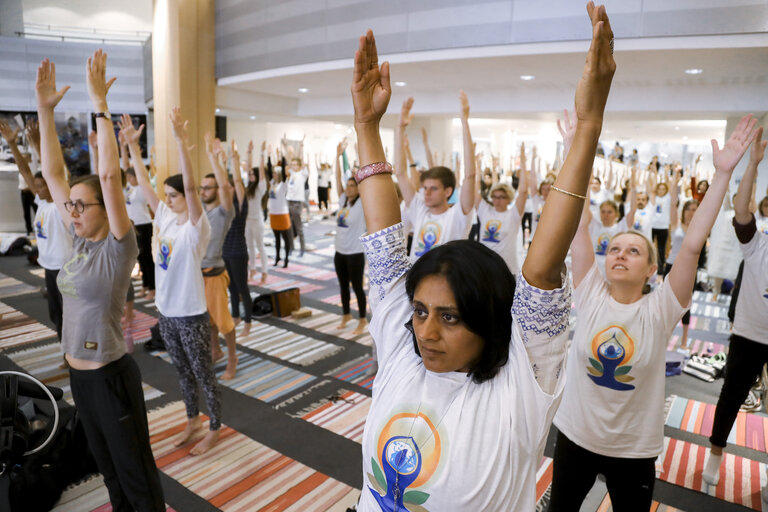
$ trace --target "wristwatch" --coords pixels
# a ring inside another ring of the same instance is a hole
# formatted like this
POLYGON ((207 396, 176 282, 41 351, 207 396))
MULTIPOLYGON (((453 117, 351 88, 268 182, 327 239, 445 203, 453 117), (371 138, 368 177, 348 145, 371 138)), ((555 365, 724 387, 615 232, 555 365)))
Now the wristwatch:
POLYGON ((104 112, 99 112, 95 113, 95 118, 104 118, 111 121, 112 120, 110 112, 106 111, 104 112))

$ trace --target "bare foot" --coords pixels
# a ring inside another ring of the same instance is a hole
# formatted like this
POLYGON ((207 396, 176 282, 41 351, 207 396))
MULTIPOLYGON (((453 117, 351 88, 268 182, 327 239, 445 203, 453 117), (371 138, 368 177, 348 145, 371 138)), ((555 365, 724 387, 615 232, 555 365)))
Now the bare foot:
POLYGON ((190 455, 195 456, 203 454, 210 450, 218 441, 219 437, 219 430, 209 431, 202 440, 195 445, 190 452, 190 455))
POLYGON ((182 433, 175 439, 174 444, 175 447, 181 446, 187 443, 198 429, 202 426, 202 419, 198 416, 196 417, 188 419, 187 425, 182 433))
POLYGON ((355 335, 363 334, 365 332, 367 325, 367 319, 363 318, 359 319, 359 320, 357 325, 353 332, 354 336, 355 335))
POLYGON ((268 274, 265 272, 263 272, 262 275, 260 282, 260 284, 264 285, 265 284, 267 283, 267 278, 268 274))
POLYGON ((352 319, 352 315, 350 314, 344 314, 341 321, 337 327, 336 328, 340 330, 346 328, 348 321, 349 323, 352 319))
POLYGON ((237 359, 229 359, 225 371, 222 375, 220 380, 231 380, 235 377, 236 373, 237 365, 237 359))
POLYGON ((242 320, 240 317, 234 317, 233 319, 234 323, 235 328, 242 320))
POLYGON ((145 298, 150 301, 155 299, 155 290, 150 290, 146 293, 145 298))
POLYGON ((217 342, 212 348, 212 359, 214 363, 220 360, 224 357, 224 353, 223 352, 217 342))
POLYGON ((245 336, 249 335, 251 328, 251 323, 249 322, 245 323, 244 322, 244 326, 240 334, 241 336, 245 336))
POLYGON ((256 270, 250 270, 248 276, 248 281, 253 281, 257 272, 256 270))

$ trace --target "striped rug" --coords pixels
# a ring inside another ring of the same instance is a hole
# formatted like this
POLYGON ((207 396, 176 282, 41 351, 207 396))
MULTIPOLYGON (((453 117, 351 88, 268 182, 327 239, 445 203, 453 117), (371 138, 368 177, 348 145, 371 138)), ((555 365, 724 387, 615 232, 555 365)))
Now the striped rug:
MULTIPOLYGON (((668 398, 671 402, 666 420, 666 425, 675 428, 708 437, 711 435, 716 405, 688 399, 673 395, 668 398)), ((752 413, 741 412, 737 414, 736 420, 727 441, 730 444, 745 447, 763 452, 767 451, 768 443, 768 416, 752 413)))
POLYGON ((30 285, 1 273, 0 274, 0 298, 11 297, 35 292, 39 291, 39 288, 30 285))
MULTIPOLYGON (((726 351, 726 346, 722 344, 708 341, 703 341, 699 339, 689 339, 688 347, 690 348, 692 354, 699 354, 705 356, 709 356, 726 351)), ((680 336, 674 334, 670 339, 668 345, 667 350, 672 351, 678 346, 680 336)))
POLYGON ((365 395, 351 391, 340 389, 333 400, 325 399, 300 411, 296 416, 349 439, 361 443, 364 427, 371 403, 371 398, 365 395))
POLYGON ((373 358, 369 356, 363 356, 348 362, 337 368, 325 374, 345 381, 359 385, 368 389, 372 389, 372 385, 375 378, 375 374, 369 374, 373 365, 373 358))
MULTIPOLYGON (((72 487, 65 490, 52 512, 112 512, 112 507, 109 501, 108 491, 104 485, 102 475, 96 475, 87 481, 72 487)), ((177 512, 172 508, 167 506, 166 512, 177 512)))
MULTIPOLYGON (((269 403, 277 402, 304 386, 315 382, 318 378, 313 376, 238 350, 238 365, 236 378, 226 381, 220 379, 226 368, 226 357, 216 363, 214 368, 219 378, 219 383, 224 386, 247 395, 269 403)), ((172 364, 170 357, 167 352, 161 351, 153 354, 172 364)))
POLYGON ((373 346, 373 340, 368 332, 355 335, 353 332, 357 324, 357 320, 350 321, 347 325, 345 329, 336 329, 337 325, 341 322, 342 315, 328 312, 313 308, 309 308, 313 314, 309 317, 301 319, 294 319, 289 316, 282 319, 283 320, 294 323, 303 327, 316 330, 324 333, 358 343, 367 346, 373 346))
POLYGON ((273 272, 277 275, 290 275, 310 279, 324 281, 336 279, 336 272, 313 266, 307 266, 291 262, 287 268, 277 267, 273 268, 273 272))
MULTIPOLYGON (((325 511, 333 509, 342 510, 356 502, 360 492, 277 452, 224 425, 221 430, 219 442, 206 454, 194 457, 188 455, 195 442, 177 448, 173 446, 174 438, 184 429, 186 422, 185 410, 182 402, 175 402, 148 414, 152 448, 159 469, 224 512, 279 511, 325 511)), ((205 431, 201 430, 197 436, 202 437, 205 431)))
POLYGON ((761 511, 761 488, 768 483, 765 472, 766 465, 762 463, 725 452, 720 469, 720 479, 718 485, 712 488, 703 481, 702 476, 708 449, 703 446, 665 437, 664 450, 658 459, 661 463, 663 470, 659 478, 669 483, 704 493, 716 498, 761 511))
POLYGON ((33 275, 42 278, 46 277, 45 276, 45 269, 41 268, 29 268, 29 273, 33 275))
POLYGON ((257 280, 249 281, 249 285, 267 288, 273 291, 281 291, 289 288, 298 287, 301 294, 306 294, 319 289, 324 288, 320 285, 314 284, 299 280, 289 279, 282 276, 277 276, 273 274, 268 275, 267 284, 262 284, 257 280))
POLYGON ((249 334, 243 338, 241 333, 244 326, 242 322, 237 327, 237 343, 271 356, 302 366, 307 366, 343 351, 343 347, 322 341, 261 322, 254 321, 249 334))
POLYGON ((51 329, 27 316, 4 303, 0 302, 0 345, 0 352, 15 347, 17 347, 51 338, 56 336, 56 331, 51 329))
POLYGON ((152 316, 137 310, 134 310, 134 319, 130 326, 123 329, 123 334, 126 338, 131 333, 135 343, 141 343, 145 342, 151 338, 151 334, 150 330, 158 321, 158 319, 152 316))
MULTIPOLYGON (((74 406, 69 381, 69 370, 58 368, 63 360, 60 343, 52 343, 43 346, 16 352, 8 355, 8 357, 32 375, 47 385, 61 388, 64 393, 64 399, 74 406)), ((142 382, 145 402, 164 395, 164 393, 142 382)))
MULTIPOLYGON (((325 303, 335 305, 341 307, 343 306, 341 298, 341 295, 337 293, 337 294, 326 297, 319 300, 325 303)), ((357 299, 354 292, 350 290, 350 309, 356 317, 359 310, 357 299)), ((370 307, 366 307, 366 314, 371 314, 370 307)), ((365 289, 366 299, 368 296, 369 290, 365 289)))
MULTIPOLYGON (((655 501, 653 501, 649 510, 649 512, 685 512, 680 509, 674 508, 655 501)), ((613 512, 613 509, 610 498, 607 493, 605 497, 595 512, 613 512)))

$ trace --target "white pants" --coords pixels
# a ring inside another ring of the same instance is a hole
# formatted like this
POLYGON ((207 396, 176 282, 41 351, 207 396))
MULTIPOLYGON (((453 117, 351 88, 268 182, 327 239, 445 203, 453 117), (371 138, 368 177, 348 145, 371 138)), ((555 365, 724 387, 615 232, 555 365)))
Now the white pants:
POLYGON ((264 222, 260 219, 247 218, 246 225, 245 234, 249 257, 249 268, 254 270, 257 269, 256 258, 257 260, 257 252, 261 259, 261 263, 262 273, 267 273, 268 269, 267 262, 267 255, 264 243, 264 222))

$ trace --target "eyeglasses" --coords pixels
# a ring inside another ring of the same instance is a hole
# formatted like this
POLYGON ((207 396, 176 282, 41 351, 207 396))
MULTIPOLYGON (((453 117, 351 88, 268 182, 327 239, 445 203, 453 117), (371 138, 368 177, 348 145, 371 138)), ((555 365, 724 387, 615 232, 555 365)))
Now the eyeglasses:
POLYGON ((72 212, 73 210, 80 214, 84 212, 85 208, 89 206, 102 206, 102 203, 98 202, 94 203, 84 203, 80 200, 75 201, 65 201, 64 206, 67 212, 72 212))
POLYGON ((199 190, 202 191, 214 190, 219 187, 217 186, 198 186, 199 190))

